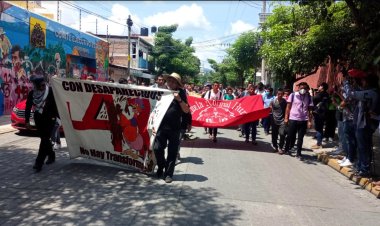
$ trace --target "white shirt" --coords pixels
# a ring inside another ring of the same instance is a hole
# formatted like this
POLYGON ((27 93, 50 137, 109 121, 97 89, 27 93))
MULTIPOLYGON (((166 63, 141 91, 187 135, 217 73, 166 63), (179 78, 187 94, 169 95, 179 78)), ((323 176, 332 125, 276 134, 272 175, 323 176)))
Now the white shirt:
POLYGON ((209 92, 208 90, 204 97, 204 99, 217 100, 224 100, 224 97, 221 91, 219 89, 217 93, 213 93, 215 92, 213 90, 209 90, 209 92))

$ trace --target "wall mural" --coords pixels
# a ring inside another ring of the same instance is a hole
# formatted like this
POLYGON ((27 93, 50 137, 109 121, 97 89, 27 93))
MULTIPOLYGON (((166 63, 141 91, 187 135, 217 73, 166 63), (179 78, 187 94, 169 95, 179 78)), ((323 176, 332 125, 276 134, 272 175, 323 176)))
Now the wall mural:
POLYGON ((87 75, 92 75, 96 80, 105 81, 108 79, 108 43, 101 39, 95 36, 75 30, 56 22, 5 2, 1 1, 0 4, 0 83, 1 87, 0 92, 0 115, 6 114, 10 114, 15 105, 26 98, 28 93, 32 87, 30 79, 34 76, 43 74, 47 80, 53 76, 72 78, 85 79, 87 75))

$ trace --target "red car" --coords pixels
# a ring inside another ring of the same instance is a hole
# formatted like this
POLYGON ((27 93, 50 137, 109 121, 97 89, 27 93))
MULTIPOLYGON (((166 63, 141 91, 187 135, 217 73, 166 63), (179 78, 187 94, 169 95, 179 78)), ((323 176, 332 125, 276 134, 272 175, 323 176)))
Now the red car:
MULTIPOLYGON (((13 109, 11 115, 11 126, 21 131, 25 131, 29 129, 26 128, 25 121, 25 116, 26 100, 24 100, 16 104, 16 105, 13 109)), ((34 119, 34 114, 33 107, 31 111, 30 120, 31 130, 36 130, 34 119)))
MULTIPOLYGON (((16 104, 16 105, 13 109, 11 115, 11 126, 21 131, 27 131, 28 129, 26 128, 25 121, 25 113, 26 103, 26 99, 16 104)), ((37 129, 35 125, 34 116, 34 107, 32 107, 31 112, 30 119, 30 123, 31 127, 30 130, 35 130, 37 129)), ((60 130, 60 132, 63 133, 63 128, 61 125, 60 130)))

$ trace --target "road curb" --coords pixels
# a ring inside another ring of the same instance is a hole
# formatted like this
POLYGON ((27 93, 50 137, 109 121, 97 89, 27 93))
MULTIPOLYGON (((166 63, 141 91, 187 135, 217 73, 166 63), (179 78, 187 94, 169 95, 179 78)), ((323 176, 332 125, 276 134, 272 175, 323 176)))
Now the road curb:
POLYGON ((364 188, 368 191, 370 192, 378 198, 380 198, 380 191, 375 190, 374 187, 376 187, 372 184, 372 180, 368 178, 361 178, 355 177, 353 172, 351 172, 351 169, 347 167, 341 167, 337 161, 337 159, 333 158, 327 154, 325 153, 320 153, 318 154, 317 155, 318 161, 319 161, 331 167, 345 176, 356 184, 361 186, 364 190, 364 188))

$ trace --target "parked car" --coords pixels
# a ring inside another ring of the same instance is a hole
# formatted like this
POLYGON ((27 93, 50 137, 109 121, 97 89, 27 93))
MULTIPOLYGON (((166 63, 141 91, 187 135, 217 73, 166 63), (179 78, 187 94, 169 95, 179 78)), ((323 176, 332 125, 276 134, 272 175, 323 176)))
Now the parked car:
MULTIPOLYGON (((11 115, 11 126, 21 131, 23 131, 32 130, 32 131, 37 129, 35 125, 34 116, 34 107, 32 107, 30 118, 30 122, 31 128, 29 129, 26 128, 25 120, 25 116, 26 100, 24 100, 16 104, 16 105, 13 109, 11 115)), ((61 134, 63 132, 63 128, 61 125, 60 130, 61 134)))
MULTIPOLYGON (((16 104, 16 105, 13 109, 11 115, 11 126, 21 131, 25 131, 29 129, 26 128, 25 120, 25 116, 26 100, 24 100, 16 104)), ((32 107, 30 118, 30 123, 31 127, 30 130, 36 130, 34 119, 34 110, 32 107)))

